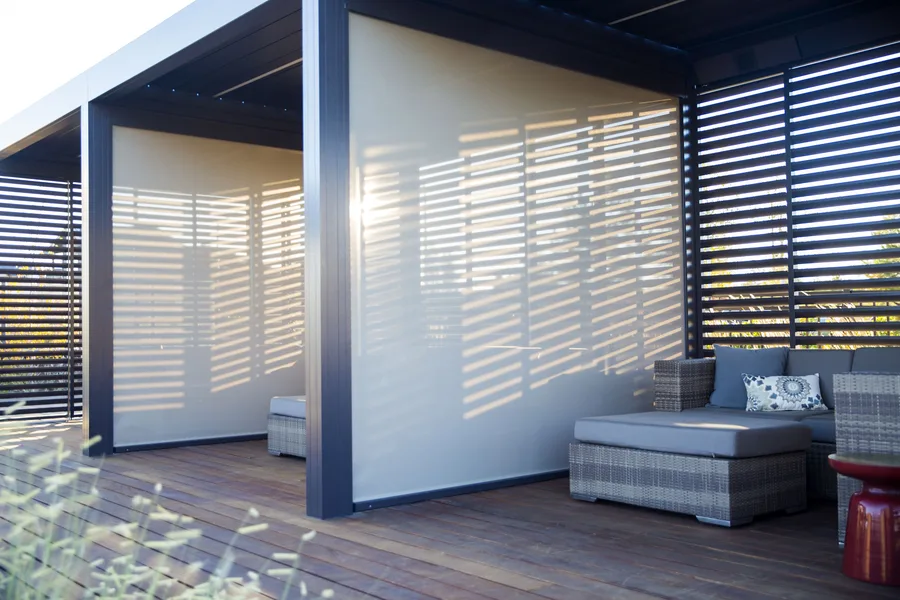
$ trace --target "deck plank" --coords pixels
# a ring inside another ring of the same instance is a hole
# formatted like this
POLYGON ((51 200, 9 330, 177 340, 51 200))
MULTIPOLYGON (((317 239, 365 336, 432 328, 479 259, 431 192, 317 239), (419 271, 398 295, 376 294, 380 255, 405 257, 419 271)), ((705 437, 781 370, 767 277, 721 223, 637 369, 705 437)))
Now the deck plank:
MULTIPOLYGON (((262 441, 121 454, 102 461, 101 502, 78 515, 68 526, 129 521, 133 495, 152 495, 156 483, 162 484, 161 502, 166 508, 192 517, 204 531, 173 564, 177 571, 196 559, 214 566, 250 507, 258 508, 270 529, 237 540, 236 574, 262 570, 273 552, 292 552, 305 532, 315 528, 317 537, 303 547, 302 577, 313 590, 334 588, 337 598, 376 598, 386 600, 577 600, 595 598, 625 600, 729 598, 751 600, 782 598, 797 600, 892 598, 892 590, 850 580, 840 573, 840 551, 836 545, 834 504, 813 505, 806 513, 762 519, 746 527, 729 530, 699 524, 689 517, 609 503, 591 504, 570 500, 565 479, 361 513, 349 518, 323 522, 305 516, 305 464, 303 460, 269 456, 262 441)), ((53 449, 58 436, 73 453, 65 462, 67 469, 101 464, 80 454, 80 426, 49 423, 19 423, 0 432, 0 447, 25 449, 23 457, 0 452, 0 471, 27 480, 27 456, 53 449)), ((102 540, 90 558, 111 556, 118 540, 102 540)), ((265 596, 274 596, 280 580, 265 578, 265 596)), ((160 558, 150 550, 140 553, 143 564, 154 565, 160 558)), ((89 583, 83 573, 72 574, 73 590, 89 583)), ((194 576, 179 577, 182 586, 194 583, 194 576)), ((154 525, 153 535, 161 535, 165 529, 154 525)))

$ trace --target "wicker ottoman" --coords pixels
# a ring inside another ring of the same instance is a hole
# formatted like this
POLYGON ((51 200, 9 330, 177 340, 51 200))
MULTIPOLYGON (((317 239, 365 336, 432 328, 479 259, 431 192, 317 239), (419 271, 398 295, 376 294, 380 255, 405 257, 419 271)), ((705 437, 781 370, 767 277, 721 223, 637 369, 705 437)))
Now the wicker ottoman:
POLYGON ((276 456, 287 455, 301 457, 306 457, 307 444, 306 439, 306 401, 304 396, 295 396, 293 397, 276 397, 271 399, 268 420, 268 452, 276 456))
POLYGON ((657 509, 694 515, 702 522, 730 527, 749 523, 755 516, 778 511, 797 512, 806 508, 806 451, 810 443, 810 429, 794 422, 731 416, 728 423, 706 422, 716 420, 708 415, 654 412, 583 419, 576 424, 575 436, 578 441, 570 445, 570 491, 573 498, 586 501, 609 500, 657 509))

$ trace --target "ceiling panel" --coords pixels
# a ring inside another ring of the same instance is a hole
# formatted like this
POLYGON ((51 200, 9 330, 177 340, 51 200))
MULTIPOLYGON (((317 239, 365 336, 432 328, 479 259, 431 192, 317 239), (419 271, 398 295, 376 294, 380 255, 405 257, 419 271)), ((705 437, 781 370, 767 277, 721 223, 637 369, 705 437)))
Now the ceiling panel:
POLYGON ((250 103, 299 111, 302 105, 302 62, 270 76, 224 95, 225 99, 245 101, 250 103))
POLYGON ((37 160, 75 164, 80 161, 81 149, 81 142, 80 127, 74 126, 42 139, 35 143, 25 148, 15 155, 17 159, 28 160, 37 160))
POLYGON ((685 1, 655 12, 633 19, 618 26, 640 36, 658 40, 690 51, 701 43, 720 40, 739 34, 791 21, 840 6, 857 3, 846 0, 747 0, 737 3, 718 0, 685 0, 685 1), (739 3, 740 10, 735 9, 739 3))
POLYGON ((299 0, 274 0, 280 10, 274 11, 271 22, 243 36, 232 40, 200 58, 159 78, 151 86, 208 97, 217 97, 230 90, 223 98, 291 109, 298 109, 301 71, 296 63, 302 57, 302 20, 299 0))
POLYGON ((850 11, 872 10, 885 4, 886 0, 614 0, 610 1, 590 0, 537 0, 540 4, 612 27, 648 39, 689 51, 696 51, 702 46, 754 32, 761 32, 770 28, 783 27, 820 16, 827 18, 833 14, 834 19, 844 18, 850 11))
POLYGON ((672 0, 552 0, 540 3, 548 6, 552 6, 570 14, 582 16, 596 22, 607 24, 627 18, 642 12, 656 8, 672 0))

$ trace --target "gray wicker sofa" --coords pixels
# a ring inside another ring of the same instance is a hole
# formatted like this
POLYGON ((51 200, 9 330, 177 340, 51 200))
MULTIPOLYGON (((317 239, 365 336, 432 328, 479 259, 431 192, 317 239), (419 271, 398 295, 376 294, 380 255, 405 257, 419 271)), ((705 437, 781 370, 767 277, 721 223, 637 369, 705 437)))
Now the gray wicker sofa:
MULTIPOLYGON (((873 372, 900 372, 900 347, 850 350, 789 350, 785 367, 786 375, 820 374, 820 388, 828 411, 800 411, 748 412, 742 409, 715 407, 709 404, 715 381, 716 359, 661 360, 654 363, 655 411, 581 419, 575 427, 575 442, 570 445, 570 492, 574 499, 593 501, 604 499, 696 515, 700 521, 729 526, 748 522, 757 515, 783 510, 789 512, 805 508, 807 496, 837 498, 837 476, 827 463, 827 456, 836 450, 835 398, 848 398, 842 382, 836 395, 835 380, 843 373, 852 373, 857 386, 877 383, 873 372)), ((838 407, 838 415, 859 412, 847 399, 848 406, 838 407)), ((843 484, 841 496, 849 497, 852 483, 843 484)), ((847 436, 846 416, 838 428, 847 436)), ((891 410, 900 416, 900 405, 891 410)))
POLYGON ((853 350, 788 350, 786 375, 806 375, 819 372, 823 401, 829 408, 828 412, 792 411, 764 412, 749 413, 743 410, 708 406, 715 375, 715 359, 662 360, 654 363, 655 409, 665 411, 679 411, 694 410, 715 413, 719 419, 723 413, 742 417, 761 418, 798 422, 811 429, 812 443, 807 454, 807 479, 809 496, 813 498, 837 499, 837 476, 827 463, 827 456, 836 451, 835 406, 834 375, 842 373, 900 372, 900 347, 884 347, 853 350))

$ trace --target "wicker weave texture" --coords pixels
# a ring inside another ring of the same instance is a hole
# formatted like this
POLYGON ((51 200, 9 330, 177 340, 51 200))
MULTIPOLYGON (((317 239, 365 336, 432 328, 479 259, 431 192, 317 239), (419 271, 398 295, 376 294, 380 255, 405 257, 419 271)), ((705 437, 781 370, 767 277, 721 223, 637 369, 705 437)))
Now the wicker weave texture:
MULTIPOLYGON (((715 359, 677 359, 655 361, 654 365, 655 409, 665 411, 679 411, 706 406, 714 388, 715 366, 715 359)), ((813 443, 807 458, 808 488, 809 497, 837 499, 837 487, 836 474, 827 463, 827 455, 834 452, 834 445, 813 443)))
MULTIPOLYGON (((900 454, 900 374, 847 373, 835 375, 836 449, 838 453, 900 454)), ((844 542, 847 514, 850 498, 854 492, 861 489, 861 482, 842 476, 838 476, 838 538, 840 543, 844 542)))
POLYGON ((676 360, 659 360, 654 362, 654 369, 655 409, 666 411, 678 411, 694 408, 701 408, 707 404, 714 388, 715 366, 715 359, 678 359, 676 360))
POLYGON ((307 442, 307 428, 305 419, 274 414, 270 414, 268 418, 268 453, 275 455, 286 455, 302 457, 306 458, 307 442))
POLYGON ((570 491, 573 497, 586 500, 604 499, 724 521, 739 522, 750 520, 755 516, 781 510, 798 510, 806 507, 806 458, 804 452, 799 452, 742 459, 723 459, 675 454, 574 442, 570 447, 570 491))
POLYGON ((850 499, 854 493, 862 490, 862 482, 842 475, 837 475, 838 495, 838 540, 839 544, 843 545, 845 540, 846 526, 850 499))
POLYGON ((835 444, 813 442, 807 453, 807 489, 809 498, 837 500, 837 477, 835 472, 828 463, 828 456, 835 452, 835 444))

